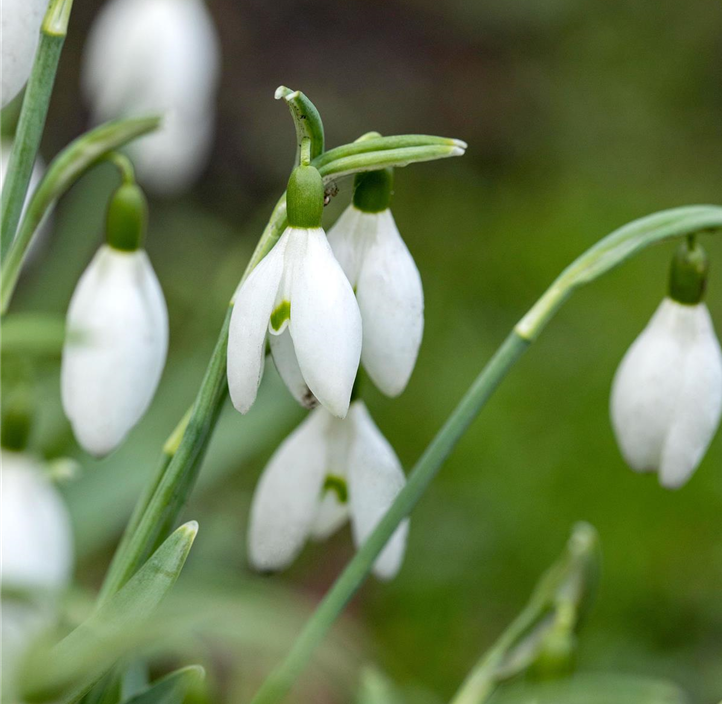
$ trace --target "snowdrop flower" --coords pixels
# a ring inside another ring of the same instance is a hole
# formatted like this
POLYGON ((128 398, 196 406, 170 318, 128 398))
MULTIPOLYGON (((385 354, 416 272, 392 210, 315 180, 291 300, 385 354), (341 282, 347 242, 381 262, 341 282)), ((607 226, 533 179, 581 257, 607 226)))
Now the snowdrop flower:
POLYGON ((146 215, 145 197, 137 186, 127 183, 115 193, 108 212, 107 244, 101 247, 82 276, 72 297, 67 317, 68 338, 63 351, 61 375, 63 407, 80 444, 91 454, 101 457, 117 447, 146 411, 154 395, 165 363, 168 341, 168 315, 163 293, 148 257, 142 246, 146 215))
POLYGON ((684 244, 673 262, 669 297, 664 299, 649 323, 626 354, 615 376, 611 400, 611 417, 616 436, 625 460, 636 472, 658 471, 661 484, 668 488, 678 488, 687 481, 703 457, 717 429, 722 411, 722 354, 707 307, 702 301, 707 267, 706 258, 700 246, 690 249, 684 244))
POLYGON ((158 193, 170 195, 184 191, 194 183, 207 163, 211 149, 215 118, 215 103, 220 71, 220 52, 217 32, 203 0, 110 0, 100 13, 91 30, 84 57, 83 72, 83 87, 92 109, 94 121, 99 122, 124 116, 165 113, 163 128, 129 145, 129 152, 136 165, 141 182, 158 193))
POLYGON ((43 18, 48 5, 48 0, 3 0, 1 24, 2 46, 2 86, 1 107, 4 107, 14 99, 22 89, 30 76, 43 18))
POLYGON ((415 364, 423 334, 424 319, 423 314, 424 303, 421 279, 415 263, 400 235, 389 207, 392 183, 392 170, 388 169, 357 175, 353 202, 329 231, 328 239, 334 253, 355 290, 363 322, 362 364, 378 388, 388 396, 397 396, 405 389, 415 364))
POLYGON ((294 397, 304 406, 313 407, 318 401, 339 418, 346 415, 361 353, 361 318, 351 286, 333 255, 321 225, 324 187, 318 171, 309 165, 294 169, 287 192, 288 227, 275 246, 253 271, 237 292, 230 324, 228 351, 228 381, 231 398, 237 410, 245 414, 254 402, 263 371, 266 338, 270 340, 271 353, 281 376, 294 397))
POLYGON ((36 592, 33 598, 2 597, 2 667, 5 689, 17 661, 34 638, 52 623, 55 617, 54 598, 69 583, 73 566, 73 545, 70 518, 62 498, 47 476, 40 462, 25 452, 2 449, 2 488, 0 514, 2 550, 2 568, 1 583, 3 590, 36 592))
MULTIPOLYGON (((357 547, 362 545, 385 514, 405 484, 405 477, 398 458, 371 418, 363 402, 357 399, 351 405, 346 420, 338 420, 322 408, 315 409, 307 418, 280 446, 265 469, 256 489, 251 509, 248 545, 250 561, 257 570, 280 570, 289 565, 299 553, 309 537, 319 540, 327 539, 350 518, 354 542, 357 547)), ((397 529, 375 563, 374 572, 378 578, 391 579, 397 574, 404 556, 408 527, 408 518, 397 529)))

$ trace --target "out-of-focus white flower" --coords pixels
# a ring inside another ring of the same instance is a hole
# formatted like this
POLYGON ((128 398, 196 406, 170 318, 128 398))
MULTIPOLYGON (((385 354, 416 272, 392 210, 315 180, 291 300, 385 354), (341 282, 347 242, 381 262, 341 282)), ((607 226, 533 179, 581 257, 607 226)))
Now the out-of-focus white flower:
POLYGON ((669 488, 679 487, 687 481, 703 457, 718 427, 722 410, 722 353, 705 303, 685 304, 666 298, 659 307, 647 326, 625 355, 614 379, 611 400, 611 416, 614 430, 624 458, 632 468, 640 472, 658 471, 661 484, 669 488))
POLYGON ((276 244, 237 291, 229 329, 228 360, 228 380, 231 399, 240 413, 247 413, 255 400, 263 371, 267 332, 273 357, 281 376, 294 397, 304 406, 313 407, 317 401, 339 418, 346 415, 361 353, 361 317, 351 286, 334 256, 320 223, 323 209, 323 183, 316 168, 304 166, 295 169, 289 181, 287 200, 289 226, 276 244))
POLYGON ((362 210, 355 204, 351 204, 329 231, 328 239, 334 253, 355 290, 363 323, 362 364, 378 388, 388 396, 396 396, 404 390, 414 368, 423 334, 424 318, 423 314, 424 304, 421 278, 413 258, 401 237, 389 208, 372 212, 362 210))
POLYGON ((48 5, 48 0, 3 0, 1 13, 2 59, 2 91, 1 102, 3 108, 15 98, 22 89, 29 78, 39 38, 43 18, 48 5))
POLYGON ((17 589, 59 590, 69 582, 73 562, 72 535, 68 513, 60 494, 46 476, 40 464, 29 454, 2 449, 2 517, 2 586, 17 589))
POLYGON ((63 407, 79 442, 90 454, 104 456, 118 446, 147 410, 161 377, 166 357, 168 342, 168 314, 162 291, 146 252, 142 249, 121 251, 109 245, 103 245, 82 276, 72 297, 67 317, 68 338, 64 347, 61 374, 63 407))
POLYGON ((29 454, 2 449, 2 487, 0 516, 2 549, 2 571, 0 582, 4 590, 38 592, 25 597, 3 596, 0 607, 2 611, 2 666, 4 692, 8 689, 15 664, 29 644, 41 631, 51 625, 55 617, 54 597, 69 583, 73 567, 73 544, 70 518, 62 498, 46 475, 41 464, 29 454))
MULTIPOLYGON (((280 446, 266 467, 256 489, 251 509, 248 543, 250 562, 258 570, 281 570, 293 561, 309 537, 321 540, 331 535, 350 518, 354 541, 357 547, 362 545, 385 514, 405 484, 405 477, 398 458, 371 418, 363 402, 358 400, 352 403, 345 421, 335 418, 322 408, 317 408, 280 446)), ((374 572, 380 579, 391 579, 397 574, 403 559, 408 531, 408 518, 399 525, 375 563, 374 572)))
POLYGON ((109 0, 93 25, 85 52, 83 68, 83 88, 92 107, 94 120, 99 122, 120 117, 164 113, 165 119, 161 129, 130 144, 129 152, 136 164, 140 181, 160 194, 176 194, 191 186, 205 166, 209 157, 215 121, 215 102, 220 70, 220 46, 215 26, 203 0, 109 0))
MULTIPOLYGON (((27 193, 26 199, 21 216, 20 223, 24 215, 27 204, 41 180, 45 170, 45 165, 42 159, 38 156, 33 167, 27 193)), ((26 258, 26 262, 31 261, 43 245, 51 228, 49 221, 50 218, 46 218, 42 225, 40 230, 33 238, 31 247, 26 258)), ((3 139, 0 143, 0 192, 2 189, 5 181, 5 177, 13 144, 8 139, 3 139)))

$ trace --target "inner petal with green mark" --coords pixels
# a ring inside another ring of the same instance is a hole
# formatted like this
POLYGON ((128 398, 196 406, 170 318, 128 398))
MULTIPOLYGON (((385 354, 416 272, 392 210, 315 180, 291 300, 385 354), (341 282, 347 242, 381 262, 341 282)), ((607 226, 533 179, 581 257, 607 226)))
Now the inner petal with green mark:
POLYGON ((346 481, 343 477, 330 474, 326 476, 322 489, 322 496, 329 492, 334 492, 336 495, 339 503, 346 504, 348 501, 348 489, 346 481))
POLYGON ((291 304, 289 300, 284 300, 275 308, 270 317, 270 323, 271 331, 276 334, 281 334, 290 320, 291 308, 291 304))

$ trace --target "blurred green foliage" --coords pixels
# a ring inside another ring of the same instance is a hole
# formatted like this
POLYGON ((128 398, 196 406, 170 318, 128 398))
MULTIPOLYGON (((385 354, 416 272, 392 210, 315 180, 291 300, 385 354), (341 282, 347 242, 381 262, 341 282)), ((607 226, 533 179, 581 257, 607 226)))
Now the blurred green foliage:
MULTIPOLYGON (((214 160, 196 191, 174 202, 151 202, 148 247, 168 299, 171 323, 170 361, 150 413, 120 451, 100 463, 82 456, 83 476, 66 487, 78 535, 80 581, 97 587, 124 521, 166 437, 193 398, 233 288, 285 180, 294 155, 293 127, 272 92, 280 82, 304 90, 322 111, 330 147, 368 130, 434 133, 466 139, 471 146, 465 158, 396 172, 394 217, 421 270, 426 296, 426 335, 415 374, 402 398, 390 400, 371 390, 367 406, 407 468, 412 465, 499 342, 565 264, 616 226, 656 210, 683 204, 718 202, 722 188, 722 47, 719 0, 615 2, 599 0, 501 3, 416 0, 338 3, 210 1, 224 44, 224 73, 214 160)), ((685 688, 694 704, 716 704, 722 690, 722 543, 720 536, 722 439, 718 436, 691 483, 677 493, 660 489, 654 476, 636 476, 621 461, 608 422, 608 391, 617 363, 663 297, 672 245, 642 255, 573 298, 510 377, 458 448, 413 516, 405 566, 392 584, 369 583, 349 609, 349 617, 368 639, 356 662, 374 661, 406 692, 426 690, 447 701, 476 659, 520 609, 538 576, 556 556, 573 522, 586 519, 597 527, 604 547, 604 568, 598 602, 579 638, 579 668, 669 678, 685 688)), ((244 419, 227 407, 186 517, 202 525, 184 582, 200 572, 246 575, 245 532, 251 491, 272 450, 303 415, 277 380, 266 380, 257 407, 244 419)), ((62 314, 77 279, 101 239, 102 213, 115 177, 104 166, 82 180, 58 208, 52 240, 21 281, 14 310, 62 314)), ((77 85, 81 48, 98 3, 77 3, 42 151, 46 161, 88 125, 77 85)), ((268 582, 285 587, 281 597, 307 603, 320 597, 350 556, 349 537, 341 534, 326 544, 310 546, 288 572, 268 582)), ((32 442, 46 455, 78 454, 59 409, 57 359, 40 368, 41 417, 32 442)), ((297 701, 351 701, 330 684, 328 671, 317 665, 303 680, 297 701)), ((244 666, 236 680, 222 654, 215 653, 228 691, 251 693, 270 664, 244 666)), ((722 242, 709 240, 712 269, 707 303, 722 330, 722 242)), ((349 200, 349 184, 341 184, 341 193, 325 214, 327 226, 349 200)), ((290 633, 272 648, 275 658, 290 644, 290 633)))

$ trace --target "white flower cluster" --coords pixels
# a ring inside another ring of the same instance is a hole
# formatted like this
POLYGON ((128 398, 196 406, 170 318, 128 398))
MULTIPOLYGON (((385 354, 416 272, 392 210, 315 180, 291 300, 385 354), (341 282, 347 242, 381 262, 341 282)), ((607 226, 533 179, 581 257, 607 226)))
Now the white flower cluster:
MULTIPOLYGON (((396 396, 404 390, 414 368, 423 332, 423 293, 419 271, 399 233, 388 205, 391 185, 388 177, 368 183, 357 177, 356 194, 369 193, 375 211, 368 212, 357 206, 367 202, 357 196, 326 237, 322 227, 296 227, 292 221, 278 242, 237 291, 231 320, 228 350, 228 381, 233 404, 245 414, 254 402, 263 372, 266 340, 278 371, 291 393, 306 409, 321 404, 270 459, 253 498, 249 535, 250 562, 260 569, 282 569, 293 559, 309 536, 319 539, 329 536, 350 516, 355 543, 360 547, 406 483, 400 462, 372 420, 363 402, 351 399, 360 361, 376 385, 387 395, 396 396)), ((376 563, 375 573, 382 578, 391 578, 400 568, 409 524, 404 522, 376 563)))

